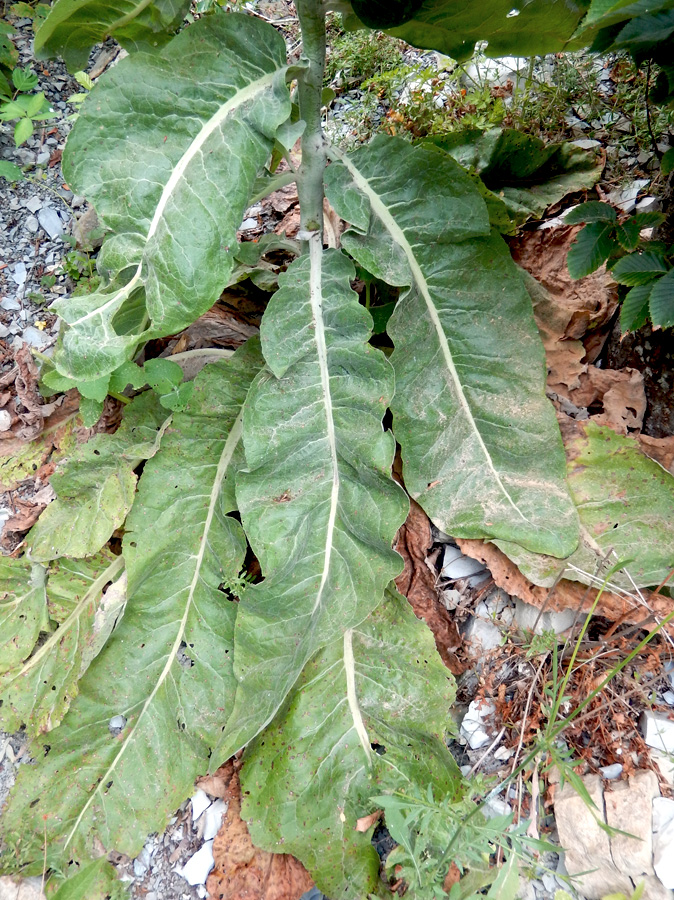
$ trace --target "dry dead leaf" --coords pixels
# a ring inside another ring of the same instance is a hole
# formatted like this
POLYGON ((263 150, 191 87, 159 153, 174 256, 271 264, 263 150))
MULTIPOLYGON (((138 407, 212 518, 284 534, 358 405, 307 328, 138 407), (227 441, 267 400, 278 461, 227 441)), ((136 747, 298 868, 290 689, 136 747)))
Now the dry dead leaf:
POLYGON ((461 873, 456 863, 452 862, 449 867, 449 869, 443 883, 443 888, 445 892, 449 893, 453 885, 458 883, 461 878, 461 873))
POLYGON ((298 205, 291 208, 274 230, 277 235, 285 234, 289 238, 294 237, 298 234, 300 227, 300 210, 298 205))
POLYGON ((229 802, 222 826, 213 843, 214 868, 208 878, 206 887, 212 900, 295 900, 312 887, 314 883, 306 870, 294 857, 286 854, 274 854, 260 850, 253 845, 246 824, 241 818, 241 799, 238 773, 234 763, 230 761, 214 774, 225 785, 223 798, 229 802))
POLYGON ((259 330, 256 325, 237 315, 231 310, 222 305, 218 304, 196 320, 181 336, 182 349, 198 349, 212 347, 238 347, 259 330))
POLYGON ((642 451, 657 462, 674 475, 674 436, 661 438, 657 438, 642 434, 638 434, 638 438, 642 451))
POLYGON ((201 789, 210 796, 217 799, 225 799, 227 788, 227 782, 225 778, 217 774, 201 777, 197 779, 196 786, 201 789))
MULTIPOLYGON (((581 615, 587 613, 592 607, 598 591, 576 582, 563 579, 552 589, 537 586, 528 581, 513 562, 494 545, 481 540, 457 539, 457 544, 464 553, 484 563, 489 569, 495 583, 507 593, 541 609, 545 607, 546 611, 578 610, 581 615)), ((643 624, 648 614, 647 610, 627 597, 605 591, 601 596, 596 613, 612 621, 620 619, 631 624, 643 624)), ((671 600, 642 589, 641 593, 649 607, 657 617, 663 618, 671 612, 671 600)))
POLYGON ((464 668, 458 659, 455 652, 461 645, 461 638, 457 627, 450 614, 439 600, 435 584, 436 580, 426 561, 432 543, 429 519, 424 511, 414 500, 410 499, 410 511, 406 521, 398 531, 395 548, 404 560, 404 570, 396 579, 396 585, 401 594, 407 597, 416 615, 427 623, 433 632, 437 648, 444 663, 456 675, 461 674, 464 668))
POLYGON ((366 816, 359 818, 356 824, 356 832, 365 833, 381 819, 383 815, 383 810, 378 810, 366 816))
POLYGON ((580 376, 580 387, 569 392, 569 398, 577 407, 590 409, 598 404, 602 405, 604 412, 590 416, 597 424, 607 426, 622 434, 627 434, 629 430, 640 430, 642 425, 647 404, 646 400, 643 375, 635 369, 627 368, 619 370, 605 369, 589 366, 586 372, 580 376))

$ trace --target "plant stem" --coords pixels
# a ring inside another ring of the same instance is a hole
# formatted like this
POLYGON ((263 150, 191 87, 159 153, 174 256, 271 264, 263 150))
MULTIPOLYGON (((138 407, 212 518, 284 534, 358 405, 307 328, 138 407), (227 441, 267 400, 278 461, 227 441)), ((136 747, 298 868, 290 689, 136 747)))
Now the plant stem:
POLYGON ((304 67, 298 77, 298 94, 300 114, 306 125, 301 141, 302 159, 297 179, 301 216, 301 228, 305 242, 312 231, 323 235, 323 200, 324 192, 323 181, 326 158, 326 146, 322 129, 321 102, 326 50, 325 9, 321 0, 297 0, 296 7, 301 25, 303 46, 301 63, 304 67))

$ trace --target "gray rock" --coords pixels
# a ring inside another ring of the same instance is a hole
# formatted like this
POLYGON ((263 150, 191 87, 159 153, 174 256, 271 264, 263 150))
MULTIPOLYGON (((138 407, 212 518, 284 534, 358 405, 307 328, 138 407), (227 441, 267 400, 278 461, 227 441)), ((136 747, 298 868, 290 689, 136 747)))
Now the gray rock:
POLYGON ((495 711, 495 706, 487 701, 480 702, 472 701, 462 721, 460 730, 462 735, 466 738, 471 749, 476 750, 488 744, 491 739, 490 726, 489 724, 495 711))
POLYGON ((617 833, 610 838, 611 852, 614 861, 621 871, 630 877, 635 883, 642 878, 653 874, 652 857, 653 850, 652 833, 652 806, 654 798, 659 796, 657 776, 650 770, 640 770, 630 777, 628 782, 623 781, 613 784, 610 791, 604 789, 604 801, 607 825, 630 833, 633 837, 617 833))
POLYGON ((25 204, 25 208, 29 210, 33 214, 42 208, 43 203, 41 199, 37 196, 32 196, 25 204))
POLYGON ((624 767, 621 763, 617 763, 606 766, 600 768, 602 776, 605 780, 614 780, 619 778, 623 771, 624 767))
POLYGON ((11 276, 13 281, 19 286, 21 286, 25 283, 27 275, 27 271, 25 263, 21 262, 17 262, 14 266, 11 276))
POLYGON ((653 800, 653 855, 655 872, 659 880, 665 887, 670 889, 674 888, 674 800, 658 797, 653 800))
POLYGON ((39 152, 36 159, 36 165, 41 166, 46 166, 48 163, 51 155, 49 150, 44 150, 39 152))
POLYGON ((0 307, 5 310, 9 311, 20 310, 22 306, 19 300, 15 298, 11 297, 5 297, 0 302, 0 307))
POLYGON ((661 208, 661 203, 659 198, 651 196, 647 196, 638 201, 636 205, 636 211, 640 213, 643 212, 658 212, 661 208))
POLYGON ((15 155, 18 165, 23 166, 34 166, 36 155, 29 150, 24 148, 18 148, 15 155))
POLYGON ((516 608, 515 613, 515 620, 520 629, 527 631, 532 631, 537 634, 542 634, 546 631, 552 631, 556 634, 561 634, 573 625, 576 615, 575 610, 549 611, 541 612, 538 608, 515 597, 516 608))
POLYGON ((51 338, 46 333, 31 325, 25 328, 22 333, 22 337, 25 342, 37 349, 41 349, 51 342, 51 338))
POLYGON ((39 227, 39 223, 37 218, 33 215, 30 216, 25 219, 25 226, 26 230, 33 234, 37 232, 39 227))
POLYGON ((94 250, 100 248, 103 242, 103 231, 94 208, 90 207, 76 220, 73 226, 73 235, 76 239, 78 248, 86 250, 94 250))
POLYGON ((43 207, 38 214, 38 219, 40 225, 52 240, 63 234, 63 224, 55 209, 48 207, 43 207))
POLYGON ((662 752, 671 754, 674 753, 674 722, 668 719, 663 716, 657 715, 647 709, 642 715, 640 725, 646 744, 662 752))

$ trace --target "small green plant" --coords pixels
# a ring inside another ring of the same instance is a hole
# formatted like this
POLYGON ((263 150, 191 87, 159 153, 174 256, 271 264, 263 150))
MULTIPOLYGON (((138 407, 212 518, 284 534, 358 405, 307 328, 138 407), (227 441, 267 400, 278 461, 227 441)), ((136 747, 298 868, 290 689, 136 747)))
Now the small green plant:
POLYGON ((67 121, 73 122, 77 120, 81 106, 88 95, 89 91, 93 88, 94 84, 92 80, 86 72, 79 71, 74 74, 75 79, 84 90, 69 96, 67 102, 74 106, 75 111, 67 117, 67 121))
POLYGON ((0 102, 0 121, 12 121, 17 120, 14 129, 14 139, 17 147, 30 138, 34 132, 34 122, 52 118, 54 114, 43 92, 31 93, 37 87, 38 77, 28 67, 15 69, 12 73, 12 82, 15 89, 10 99, 0 102))
POLYGON ((618 285, 630 288, 622 297, 620 324, 623 332, 636 330, 650 320, 655 328, 668 328, 674 326, 674 248, 652 240, 642 240, 641 233, 644 228, 654 227, 664 222, 664 216, 657 212, 638 213, 622 221, 618 220, 616 210, 608 204, 596 201, 588 201, 572 210, 566 217, 567 224, 586 223, 569 251, 567 262, 569 272, 574 279, 579 279, 595 271, 605 263, 618 285))

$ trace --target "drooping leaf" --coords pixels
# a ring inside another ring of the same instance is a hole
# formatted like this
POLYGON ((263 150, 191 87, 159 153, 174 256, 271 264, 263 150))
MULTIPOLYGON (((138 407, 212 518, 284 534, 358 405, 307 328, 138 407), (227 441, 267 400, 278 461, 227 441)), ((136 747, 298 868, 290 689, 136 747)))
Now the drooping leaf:
POLYGON ((240 443, 241 409, 250 381, 263 362, 254 341, 228 360, 204 367, 197 379, 189 410, 177 414, 164 437, 161 452, 146 464, 123 544, 128 576, 128 600, 122 621, 80 683, 80 692, 59 728, 37 741, 34 750, 39 766, 23 767, 15 793, 0 821, 0 828, 20 855, 33 853, 29 833, 46 834, 48 859, 85 859, 99 845, 136 856, 149 832, 164 830, 168 817, 190 793, 196 775, 207 768, 209 755, 230 709, 234 692, 231 655, 236 606, 219 587, 236 579, 245 555, 245 539, 239 522, 227 514, 234 508, 233 474, 244 458, 240 443))
POLYGON ((668 328, 674 326, 674 269, 670 269, 665 275, 654 283, 650 296, 649 309, 651 321, 655 327, 668 328))
POLYGON ((585 18, 582 23, 581 28, 583 32, 589 29, 599 27, 604 28, 638 16, 644 13, 665 9, 674 6, 673 0, 592 0, 585 18))
POLYGON ((407 499, 390 474, 394 451, 393 436, 382 428, 382 419, 393 392, 393 371, 383 354, 368 344, 372 320, 349 285, 355 274, 353 264, 337 250, 324 253, 314 242, 311 253, 295 261, 280 278, 281 288, 272 298, 261 325, 262 348, 270 370, 261 372, 253 384, 244 412, 244 444, 248 469, 237 476, 237 500, 248 539, 259 560, 266 580, 247 589, 239 605, 235 633, 234 670, 238 683, 235 703, 217 759, 226 758, 251 740, 272 719, 308 661, 320 649, 360 622, 381 602, 386 585, 401 569, 401 561, 390 545, 406 514, 407 499))
POLYGON ((636 330, 644 326, 647 320, 649 311, 649 300, 654 282, 643 285, 637 285, 630 290, 622 301, 620 316, 620 326, 623 333, 636 330))
POLYGON ((656 462, 643 454, 635 440, 591 422, 583 425, 577 423, 577 432, 567 439, 568 481, 581 520, 581 542, 576 552, 564 561, 531 554, 505 541, 495 542, 518 566, 526 577, 536 584, 550 587, 561 573, 568 579, 599 586, 603 583, 604 573, 618 562, 625 562, 628 574, 619 571, 612 573, 608 585, 629 590, 658 585, 672 569, 671 549, 674 544, 674 477, 656 462))
POLYGON ((67 324, 53 358, 62 375, 89 380, 106 375, 130 358, 139 341, 178 332, 211 307, 230 278, 238 229, 257 175, 272 149, 275 129, 288 117, 290 102, 285 80, 285 43, 272 27, 251 16, 222 13, 198 20, 159 53, 133 55, 105 74, 86 100, 64 153, 64 174, 71 186, 92 201, 103 224, 113 232, 103 247, 101 267, 113 281, 92 294, 70 297, 54 306, 67 324))
POLYGON ((306 666, 282 713, 246 752, 242 771, 243 809, 255 844, 269 850, 288 852, 299 858, 327 896, 358 900, 376 890, 380 861, 370 841, 370 834, 356 831, 356 820, 376 809, 370 798, 381 790, 381 780, 394 781, 403 794, 414 784, 432 785, 436 797, 454 793, 461 783, 458 769, 443 740, 450 723, 448 712, 455 695, 452 677, 441 662, 428 627, 416 618, 404 598, 388 592, 385 601, 367 619, 321 651, 306 666))
POLYGON ((456 0, 425 0, 411 19, 399 27, 388 29, 388 33, 400 38, 417 47, 437 50, 459 61, 468 59, 472 55, 476 41, 487 41, 486 53, 492 57, 511 55, 522 56, 540 55, 565 50, 585 10, 585 4, 574 0, 526 0, 514 6, 510 0, 490 0, 488 6, 456 0))
POLYGON ((329 200, 339 215, 355 226, 342 236, 343 245, 366 269, 390 284, 409 285, 389 322, 389 332, 396 347, 392 360, 396 373, 396 392, 393 403, 396 437, 402 447, 406 487, 438 526, 451 535, 470 537, 509 537, 535 550, 565 556, 578 545, 577 517, 565 485, 563 451, 553 409, 545 398, 543 349, 535 327, 531 303, 504 243, 498 235, 490 235, 485 207, 463 170, 446 154, 383 137, 328 167, 326 185, 329 200))
POLYGON ((614 247, 613 235, 613 225, 600 221, 596 221, 585 226, 578 234, 567 255, 567 264, 569 273, 573 279, 580 279, 592 273, 607 261, 614 247))
POLYGON ((424 0, 352 0, 353 10, 363 23, 371 28, 380 30, 386 28, 394 27, 402 24, 410 19, 422 4, 424 0))
POLYGON ((27 537, 30 555, 34 560, 45 561, 64 556, 83 558, 96 554, 107 542, 115 529, 123 523, 133 503, 137 478, 134 470, 142 460, 150 459, 158 450, 163 432, 169 421, 169 415, 151 391, 138 396, 125 408, 121 426, 113 435, 99 434, 78 448, 53 474, 50 482, 58 497, 46 508, 27 537))
POLYGON ((636 17, 628 22, 622 29, 616 37, 614 43, 617 48, 627 49, 632 53, 638 55, 652 50, 655 46, 668 40, 674 32, 674 10, 667 10, 655 14, 636 17))
POLYGON ((572 192, 591 189, 601 177, 603 162, 594 154, 566 142, 546 144, 538 138, 511 128, 496 128, 485 131, 471 128, 431 138, 429 142, 448 152, 462 165, 475 171, 481 178, 488 189, 502 199, 510 216, 516 224, 521 224, 530 218, 540 218, 548 207, 572 192))
POLYGON ((49 629, 49 622, 46 591, 46 568, 36 563, 32 563, 25 558, 17 559, 8 558, 0 560, 0 673, 7 672, 24 661, 32 651, 40 633, 49 629))
POLYGON ((612 269, 612 277, 620 284, 633 286, 646 284, 658 276, 667 272, 668 268, 663 259, 657 254, 650 252, 639 254, 630 254, 621 258, 612 269))
POLYGON ((180 25, 189 7, 187 0, 114 0, 107 2, 95 0, 56 0, 49 13, 36 32, 34 46, 35 58, 44 59, 57 55, 62 56, 71 73, 86 68, 90 50, 97 44, 112 36, 129 52, 140 50, 152 50, 168 42, 180 25))
POLYGON ((47 580, 47 596, 50 614, 56 602, 59 625, 31 655, 0 675, 0 727, 11 732, 25 726, 29 736, 45 733, 58 725, 78 691, 78 682, 101 649, 121 612, 117 604, 118 596, 114 589, 103 594, 104 587, 118 577, 124 563, 120 557, 102 554, 93 561, 74 563, 81 571, 73 572, 72 563, 57 573, 49 572, 47 580))

